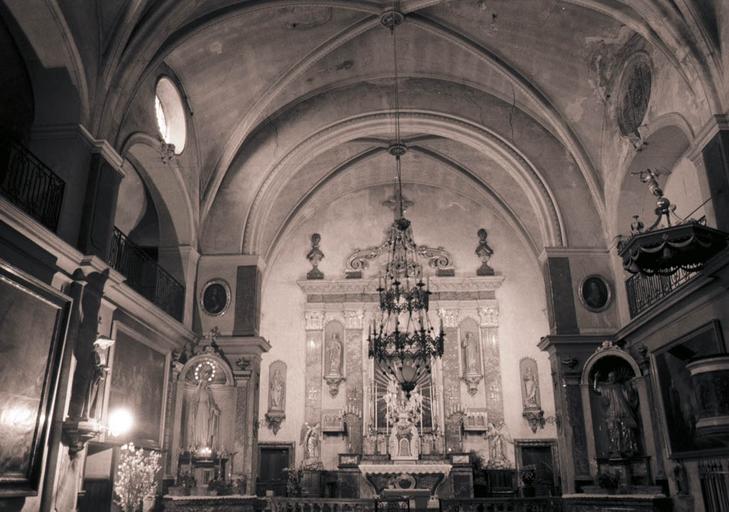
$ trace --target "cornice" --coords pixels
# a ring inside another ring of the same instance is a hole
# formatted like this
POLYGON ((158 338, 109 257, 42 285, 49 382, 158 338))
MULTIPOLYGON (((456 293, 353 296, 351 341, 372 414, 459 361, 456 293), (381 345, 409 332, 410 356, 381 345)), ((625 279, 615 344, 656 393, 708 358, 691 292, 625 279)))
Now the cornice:
MULTIPOLYGON (((338 295, 375 294, 379 282, 375 279, 344 279, 342 280, 311 280, 297 281, 298 286, 307 295, 338 295)), ((433 293, 446 292, 470 292, 498 290, 504 280, 504 276, 473 276, 463 277, 457 276, 440 278, 436 277, 430 278, 430 288, 433 293)))

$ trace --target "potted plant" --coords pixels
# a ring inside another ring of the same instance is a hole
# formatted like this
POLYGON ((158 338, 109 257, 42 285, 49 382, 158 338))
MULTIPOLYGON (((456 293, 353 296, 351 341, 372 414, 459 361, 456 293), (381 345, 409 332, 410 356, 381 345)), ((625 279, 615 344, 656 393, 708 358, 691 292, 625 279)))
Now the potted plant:
POLYGON ((176 486, 169 488, 169 494, 172 495, 181 496, 190 495, 191 488, 195 487, 196 483, 194 476, 188 472, 184 472, 179 475, 176 482, 176 486))
POLYGON ((535 490, 534 483, 536 480, 536 466, 532 465, 527 465, 520 468, 520 478, 523 485, 522 489, 522 493, 524 497, 534 497, 536 493, 535 490))
POLYGON ((160 453, 151 450, 147 451, 142 448, 136 449, 131 442, 121 447, 119 464, 114 485, 114 491, 116 495, 116 502, 124 512, 141 512, 144 498, 153 495, 157 487, 156 476, 160 469, 160 453))

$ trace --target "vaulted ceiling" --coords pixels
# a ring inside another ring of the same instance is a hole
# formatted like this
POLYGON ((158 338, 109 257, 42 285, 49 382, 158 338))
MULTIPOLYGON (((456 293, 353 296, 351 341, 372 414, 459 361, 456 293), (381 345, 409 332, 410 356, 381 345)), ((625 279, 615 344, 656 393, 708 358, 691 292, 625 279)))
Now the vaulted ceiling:
MULTIPOLYGON (((537 254, 544 246, 605 247, 616 231, 607 212, 615 208, 623 177, 636 153, 632 143, 620 134, 614 117, 623 64, 637 52, 650 56, 654 83, 645 125, 678 115, 689 140, 713 113, 726 111, 729 93, 721 86, 728 57, 717 50, 728 37, 724 20, 729 10, 722 2, 651 0, 403 0, 397 3, 406 20, 396 29, 403 133, 410 150, 404 160, 404 181, 448 189, 493 206, 537 254)), ((393 39, 380 20, 382 13, 394 5, 391 0, 204 0, 98 0, 96 12, 82 11, 73 0, 59 2, 77 41, 89 92, 89 125, 121 149, 140 131, 154 136, 154 119, 150 107, 156 79, 163 73, 174 75, 182 85, 191 116, 193 143, 181 156, 178 170, 193 204, 184 221, 194 216, 202 252, 269 254, 294 220, 307 207, 392 180, 392 159, 385 150, 393 138, 393 39), (93 18, 97 31, 84 30, 93 18)))

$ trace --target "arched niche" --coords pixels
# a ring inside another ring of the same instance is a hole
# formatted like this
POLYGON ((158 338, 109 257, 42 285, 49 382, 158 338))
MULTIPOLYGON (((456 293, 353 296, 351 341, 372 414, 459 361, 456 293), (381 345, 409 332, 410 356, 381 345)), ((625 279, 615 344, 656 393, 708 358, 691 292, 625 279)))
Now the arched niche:
POLYGON ((634 455, 622 457, 627 460, 632 460, 645 465, 647 456, 650 466, 650 475, 656 476, 656 456, 654 438, 654 426, 649 405, 648 385, 638 365, 631 355, 607 340, 586 360, 581 377, 581 392, 589 463, 592 476, 596 477, 599 471, 600 461, 613 460, 610 453, 605 406, 600 400, 607 400, 605 389, 610 379, 610 373, 615 371, 615 381, 622 385, 623 389, 630 390, 626 394, 634 393, 635 403, 632 404, 632 411, 637 424, 635 435, 638 449, 634 455), (594 391, 595 377, 599 371, 598 380, 602 395, 594 391))
POLYGON ((178 393, 180 409, 179 420, 176 424, 179 442, 175 449, 184 452, 207 447, 218 453, 230 453, 234 451, 234 444, 236 409, 235 381, 230 366, 224 359, 213 353, 205 352, 190 359, 182 369, 178 382, 178 393), (201 438, 207 438, 207 442, 203 444, 201 438))
MULTIPOLYGON (((689 149, 691 134, 690 128, 680 116, 665 116, 664 121, 652 126, 653 131, 648 133, 645 138, 645 144, 641 150, 637 152, 627 164, 621 180, 618 195, 614 200, 614 208, 612 216, 612 229, 614 235, 629 233, 633 215, 638 215, 648 228, 655 219, 656 197, 651 194, 648 188, 636 174, 649 168, 658 170, 664 173, 672 173, 689 149)), ((658 179, 662 187, 670 177, 664 175, 658 179)))
POLYGON ((344 348, 345 338, 344 325, 337 320, 333 320, 326 323, 324 330, 324 338, 322 358, 322 371, 323 377, 329 387, 329 392, 332 397, 336 397, 339 391, 340 384, 346 379, 345 374, 345 365, 344 348))

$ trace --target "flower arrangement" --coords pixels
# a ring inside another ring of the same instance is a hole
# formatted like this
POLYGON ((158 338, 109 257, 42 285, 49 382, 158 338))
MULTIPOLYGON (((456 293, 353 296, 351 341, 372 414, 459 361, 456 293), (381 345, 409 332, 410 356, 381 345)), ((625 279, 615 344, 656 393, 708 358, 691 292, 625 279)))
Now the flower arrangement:
POLYGON ((142 448, 135 449, 133 442, 121 446, 120 460, 117 469, 117 475, 114 487, 114 491, 117 497, 116 502, 124 512, 137 512, 141 510, 143 499, 156 491, 156 476, 160 468, 160 453, 152 451, 146 451, 142 448))
POLYGON ((233 483, 226 481, 223 479, 217 479, 211 480, 208 484, 208 490, 216 492, 218 496, 223 496, 232 495, 234 491, 233 483))
POLYGON ((290 468, 286 468, 287 474, 287 496, 292 497, 298 497, 302 495, 303 491, 303 469, 290 468))
POLYGON ((185 489, 190 489, 196 486, 196 481, 194 477, 191 473, 187 472, 182 472, 178 477, 177 481, 177 485, 185 489))

